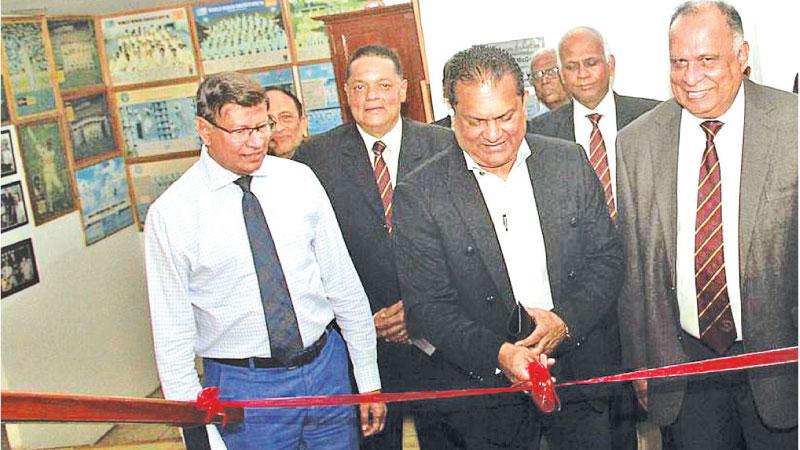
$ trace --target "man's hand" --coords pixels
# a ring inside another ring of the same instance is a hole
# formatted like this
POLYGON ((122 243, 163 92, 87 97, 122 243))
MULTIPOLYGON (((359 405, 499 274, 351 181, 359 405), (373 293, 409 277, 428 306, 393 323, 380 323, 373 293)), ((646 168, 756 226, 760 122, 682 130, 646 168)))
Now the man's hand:
POLYGON ((647 380, 632 380, 633 387, 638 401, 644 410, 647 411, 648 405, 647 380))
MULTIPOLYGON (((368 403, 359 405, 360 413, 361 430, 364 437, 368 437, 381 432, 384 429, 387 411, 387 407, 385 403, 368 403)), ((369 392, 370 393, 380 393, 380 390, 369 392)))
POLYGON ((529 336, 515 343, 517 345, 528 347, 537 355, 544 353, 547 354, 552 354, 561 342, 566 338, 567 332, 567 327, 564 321, 557 315, 551 311, 538 308, 529 308, 525 307, 526 311, 535 323, 535 329, 529 336))
POLYGON ((556 360, 548 358, 546 354, 535 354, 532 349, 522 346, 515 345, 510 343, 504 343, 501 347, 498 357, 499 368, 503 371, 506 376, 512 383, 521 380, 529 380, 528 365, 538 358, 540 363, 551 369, 556 360))
POLYGON ((390 306, 383 308, 374 314, 373 319, 378 337, 385 339, 387 342, 398 343, 410 343, 410 338, 407 331, 404 315, 403 302, 401 300, 390 306))

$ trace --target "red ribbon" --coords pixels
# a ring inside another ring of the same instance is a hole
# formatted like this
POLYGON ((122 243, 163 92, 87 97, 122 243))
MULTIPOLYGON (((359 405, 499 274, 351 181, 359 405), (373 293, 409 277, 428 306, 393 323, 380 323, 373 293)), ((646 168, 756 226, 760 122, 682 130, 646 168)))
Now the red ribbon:
POLYGON ((224 416, 224 407, 261 408, 337 406, 380 402, 387 403, 497 394, 524 391, 529 391, 533 401, 542 412, 549 413, 560 408, 560 401, 555 388, 576 385, 607 383, 635 380, 673 377, 739 370, 798 362, 798 346, 791 347, 667 366, 659 368, 639 370, 622 374, 556 384, 552 380, 549 370, 537 361, 531 362, 528 368, 529 380, 518 382, 507 388, 494 388, 394 393, 381 393, 275 398, 258 400, 220 401, 218 397, 218 387, 204 388, 198 396, 197 407, 207 412, 209 419, 216 415, 224 416))

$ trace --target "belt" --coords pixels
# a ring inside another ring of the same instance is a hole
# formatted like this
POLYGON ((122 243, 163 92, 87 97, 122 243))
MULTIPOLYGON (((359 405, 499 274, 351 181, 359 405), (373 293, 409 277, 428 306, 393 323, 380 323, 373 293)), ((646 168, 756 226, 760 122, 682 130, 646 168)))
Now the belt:
POLYGON ((240 367, 251 367, 251 363, 254 368, 297 368, 308 364, 315 360, 325 346, 329 332, 333 329, 333 320, 326 328, 321 337, 312 344, 295 355, 288 361, 283 361, 276 358, 269 357, 231 358, 206 358, 212 361, 222 364, 240 367))

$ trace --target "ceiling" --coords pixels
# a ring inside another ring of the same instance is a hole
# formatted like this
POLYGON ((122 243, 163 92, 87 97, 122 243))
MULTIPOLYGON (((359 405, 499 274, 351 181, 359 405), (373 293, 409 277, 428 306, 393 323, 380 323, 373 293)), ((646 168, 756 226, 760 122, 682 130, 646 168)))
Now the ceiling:
POLYGON ((179 5, 195 5, 208 2, 196 0, 68 0, 2 0, 1 12, 3 16, 20 15, 45 15, 49 16, 70 15, 104 15, 126 11, 165 7, 179 5))

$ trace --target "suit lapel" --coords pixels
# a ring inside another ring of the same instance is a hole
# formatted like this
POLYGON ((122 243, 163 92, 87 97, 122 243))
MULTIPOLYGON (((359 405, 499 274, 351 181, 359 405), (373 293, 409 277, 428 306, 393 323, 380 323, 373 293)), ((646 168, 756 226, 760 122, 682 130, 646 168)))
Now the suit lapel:
POLYGON ((564 223, 562 216, 565 211, 560 207, 561 203, 553 193, 560 192, 569 192, 571 189, 563 189, 565 183, 572 183, 574 180, 567 180, 558 172, 537 171, 538 160, 537 155, 543 150, 538 148, 526 137, 531 153, 526 162, 532 186, 546 251, 548 272, 550 286, 560 286, 560 271, 555 269, 561 267, 561 252, 558 248, 557 239, 548 239, 560 236, 559 224, 564 223))
POLYGON ((419 135, 411 124, 406 120, 402 120, 402 131, 401 146, 399 158, 397 174, 398 180, 394 181, 403 180, 406 174, 418 166, 426 150, 425 146, 430 144, 423 142, 419 135))
POLYGON ((648 147, 652 154, 650 158, 653 164, 651 171, 654 182, 654 194, 661 224, 662 225, 667 252, 667 256, 672 282, 676 281, 677 199, 677 167, 681 108, 671 99, 674 107, 668 110, 664 116, 657 118, 651 140, 648 147))
POLYGON ((509 310, 515 305, 509 277, 493 224, 478 184, 472 172, 468 170, 461 151, 457 146, 449 155, 449 162, 447 184, 455 207, 462 218, 472 236, 473 241, 486 269, 494 283, 502 300, 509 310))
POLYGON ((562 109, 562 115, 558 119, 559 126, 557 136, 563 136, 564 139, 575 142, 574 115, 574 100, 567 105, 567 107, 562 109))
POLYGON ((744 84, 745 94, 744 133, 742 149, 739 216, 739 241, 740 277, 747 272, 747 251, 749 250, 755 223, 759 215, 759 207, 768 173, 769 166, 772 159, 771 153, 777 138, 775 130, 768 125, 776 121, 766 119, 775 107, 762 101, 752 83, 746 80, 744 84))
POLYGON ((376 215, 379 220, 382 220, 383 212, 383 208, 372 169, 363 140, 356 127, 355 123, 352 123, 343 143, 343 155, 344 163, 342 167, 342 173, 345 179, 351 179, 356 186, 356 190, 367 205, 376 215))

